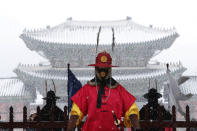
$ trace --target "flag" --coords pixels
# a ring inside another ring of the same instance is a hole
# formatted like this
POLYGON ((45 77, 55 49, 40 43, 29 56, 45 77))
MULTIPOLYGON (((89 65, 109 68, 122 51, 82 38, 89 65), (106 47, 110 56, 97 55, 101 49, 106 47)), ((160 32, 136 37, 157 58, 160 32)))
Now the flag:
POLYGON ((178 85, 180 85, 187 81, 189 78, 190 77, 184 76, 183 76, 179 78, 178 81, 178 85))
POLYGON ((171 106, 175 105, 176 109, 179 113, 185 117, 185 113, 182 109, 179 103, 180 100, 184 101, 187 100, 193 96, 190 94, 186 95, 182 94, 179 88, 178 83, 175 78, 171 75, 169 68, 167 68, 167 75, 169 82, 169 99, 168 97, 169 101, 169 107, 173 107, 171 106))
POLYGON ((69 68, 68 69, 68 81, 67 86, 68 100, 68 115, 72 107, 71 97, 79 90, 82 86, 81 82, 79 81, 69 68))

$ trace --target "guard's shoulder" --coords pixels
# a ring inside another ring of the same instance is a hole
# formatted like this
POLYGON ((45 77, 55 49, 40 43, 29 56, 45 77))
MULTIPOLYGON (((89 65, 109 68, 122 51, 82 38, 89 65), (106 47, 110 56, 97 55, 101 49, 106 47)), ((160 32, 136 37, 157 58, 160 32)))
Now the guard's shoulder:
POLYGON ((117 88, 124 89, 125 89, 121 84, 117 83, 117 88))
POLYGON ((122 84, 117 83, 116 88, 122 91, 126 91, 126 88, 121 85, 122 84))
POLYGON ((86 84, 82 86, 82 90, 87 90, 91 87, 94 87, 94 85, 89 84, 91 83, 86 83, 86 84))
POLYGON ((87 82, 88 83, 83 86, 96 86, 96 82, 94 77, 93 79, 87 82))
POLYGON ((42 112, 46 112, 48 110, 46 105, 39 111, 42 112))
POLYGON ((57 106, 55 106, 55 109, 60 112, 63 112, 62 109, 61 109, 57 106))
POLYGON ((140 110, 140 112, 143 112, 145 109, 144 105, 140 110))
MULTIPOLYGON (((121 85, 118 83, 116 83, 110 86, 112 88, 117 88, 121 85)), ((121 86, 120 88, 122 88, 121 86)))
POLYGON ((96 86, 96 83, 91 81, 89 81, 83 86, 96 86))
POLYGON ((162 105, 160 105, 160 108, 165 111, 166 111, 165 107, 162 105))

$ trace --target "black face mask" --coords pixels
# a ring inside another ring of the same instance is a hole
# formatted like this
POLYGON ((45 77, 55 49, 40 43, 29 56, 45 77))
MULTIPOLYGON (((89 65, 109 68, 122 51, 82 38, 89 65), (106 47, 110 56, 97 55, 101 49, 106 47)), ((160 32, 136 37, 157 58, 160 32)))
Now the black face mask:
POLYGON ((110 68, 97 68, 96 66, 96 71, 98 72, 100 77, 102 81, 104 81, 108 75, 109 71, 110 68))

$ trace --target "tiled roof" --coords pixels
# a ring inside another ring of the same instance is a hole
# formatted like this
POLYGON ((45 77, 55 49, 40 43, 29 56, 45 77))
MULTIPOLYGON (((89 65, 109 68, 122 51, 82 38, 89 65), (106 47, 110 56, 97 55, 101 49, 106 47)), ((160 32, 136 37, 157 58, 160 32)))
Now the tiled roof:
POLYGON ((6 97, 20 96, 24 96, 28 95, 26 91, 24 86, 23 85, 22 81, 21 81, 17 79, 0 79, 0 97, 3 97, 1 96, 6 97))
POLYGON ((180 84, 180 89, 183 94, 190 94, 197 95, 197 76, 190 76, 190 79, 186 81, 186 82, 181 85, 180 84))
MULTIPOLYGON (((112 74, 113 72, 113 77, 117 80, 132 80, 149 79, 161 76, 166 74, 166 71, 165 64, 163 65, 159 65, 155 67, 143 68, 131 68, 127 67, 113 68, 112 74)), ((19 65, 15 70, 14 72, 17 73, 18 76, 22 78, 23 77, 31 77, 39 79, 39 78, 44 79, 50 79, 63 80, 67 80, 67 69, 65 68, 52 68, 49 66, 43 66, 43 67, 32 65, 19 65)), ((80 81, 87 81, 91 79, 94 76, 93 71, 94 73, 93 68, 73 68, 71 69, 80 81)), ((184 72, 182 71, 186 69, 180 64, 176 64, 178 65, 171 65, 171 71, 175 73, 176 72, 184 72)))
POLYGON ((112 28, 114 28, 115 40, 116 44, 139 43, 152 43, 149 41, 158 41, 164 39, 171 39, 173 36, 175 40, 175 38, 179 36, 178 35, 175 28, 164 29, 158 28, 153 28, 152 26, 148 27, 138 24, 128 19, 129 20, 115 21, 96 22, 78 21, 65 21, 67 22, 61 24, 54 27, 36 30, 24 30, 22 35, 21 36, 22 39, 27 40, 25 39, 30 39, 43 42, 43 43, 64 44, 80 44, 95 45, 97 41, 97 36, 99 28, 100 26, 101 28, 100 36, 99 40, 99 44, 104 45, 111 45, 112 41, 112 28))

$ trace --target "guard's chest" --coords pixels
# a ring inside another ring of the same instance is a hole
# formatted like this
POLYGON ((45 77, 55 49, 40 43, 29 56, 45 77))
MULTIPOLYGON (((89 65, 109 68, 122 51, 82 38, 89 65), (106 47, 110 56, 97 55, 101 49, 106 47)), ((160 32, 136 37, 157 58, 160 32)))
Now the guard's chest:
MULTIPOLYGON (((108 107, 120 106, 121 108, 122 103, 121 99, 121 95, 118 89, 114 88, 110 88, 112 89, 105 87, 105 95, 102 95, 101 108, 108 107)), ((87 99, 88 105, 96 105, 97 101, 97 99, 99 87, 98 88, 94 87, 92 88, 90 88, 92 89, 88 91, 87 99)))
POLYGON ((158 116, 158 113, 156 109, 152 108, 148 109, 149 120, 156 120, 158 116))

